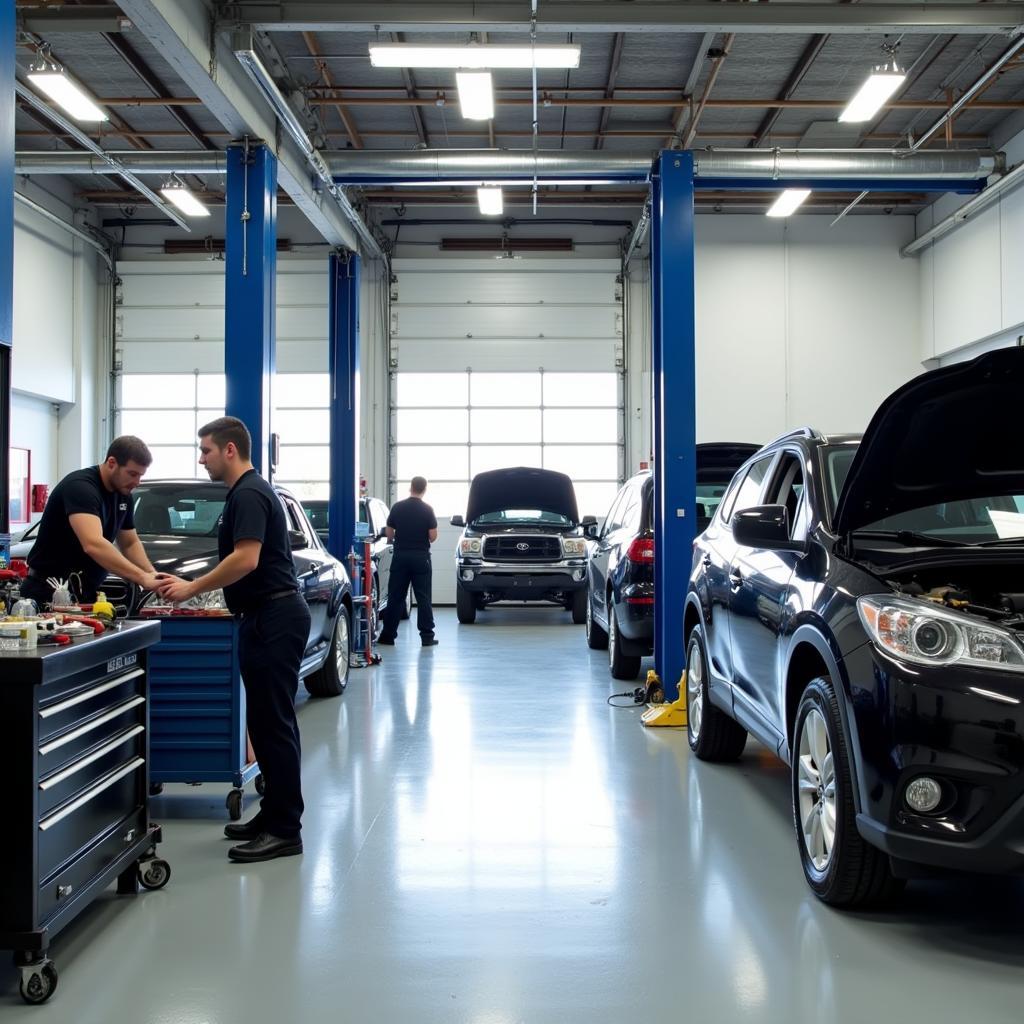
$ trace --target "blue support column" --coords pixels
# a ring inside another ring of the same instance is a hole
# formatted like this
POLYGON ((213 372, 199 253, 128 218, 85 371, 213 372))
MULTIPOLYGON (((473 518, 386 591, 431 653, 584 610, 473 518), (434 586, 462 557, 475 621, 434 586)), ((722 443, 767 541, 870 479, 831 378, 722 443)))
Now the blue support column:
POLYGON ((356 254, 335 254, 330 255, 329 278, 329 362, 331 403, 330 408, 330 481, 328 550, 337 557, 344 558, 352 543, 357 513, 359 429, 359 303, 360 261, 356 254))
POLYGON ((15 4, 11 2, 0 4, 0 568, 9 565, 9 472, 11 359, 13 340, 13 262, 14 228, 13 222, 15 118, 14 87, 15 52, 15 4))
POLYGON ((652 243, 651 247, 654 407, 655 596, 655 663, 668 700, 676 699, 680 676, 685 666, 684 603, 691 566, 696 507, 695 312, 693 186, 693 158, 689 152, 665 151, 659 156, 652 196, 652 243))
POLYGON ((226 414, 243 419, 253 438, 253 464, 266 478, 271 478, 269 450, 272 382, 275 366, 276 197, 276 158, 263 144, 247 147, 239 145, 227 149, 228 164, 226 206, 225 344, 226 414))

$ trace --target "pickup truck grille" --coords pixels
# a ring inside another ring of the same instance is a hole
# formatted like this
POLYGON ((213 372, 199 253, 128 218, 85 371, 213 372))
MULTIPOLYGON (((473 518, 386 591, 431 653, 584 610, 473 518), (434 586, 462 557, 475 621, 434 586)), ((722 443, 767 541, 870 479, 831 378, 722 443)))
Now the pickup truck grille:
POLYGON ((533 563, 547 561, 559 561, 562 557, 561 542, 559 536, 503 536, 488 538, 484 543, 483 558, 488 561, 533 563))

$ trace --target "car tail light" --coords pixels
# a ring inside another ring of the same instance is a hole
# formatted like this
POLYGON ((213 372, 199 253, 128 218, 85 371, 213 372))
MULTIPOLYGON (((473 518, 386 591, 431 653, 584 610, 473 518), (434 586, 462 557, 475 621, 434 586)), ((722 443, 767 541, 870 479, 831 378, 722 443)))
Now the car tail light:
POLYGON ((650 538, 636 538, 631 543, 627 551, 627 557, 631 562, 638 563, 653 563, 654 559, 654 541, 650 538))

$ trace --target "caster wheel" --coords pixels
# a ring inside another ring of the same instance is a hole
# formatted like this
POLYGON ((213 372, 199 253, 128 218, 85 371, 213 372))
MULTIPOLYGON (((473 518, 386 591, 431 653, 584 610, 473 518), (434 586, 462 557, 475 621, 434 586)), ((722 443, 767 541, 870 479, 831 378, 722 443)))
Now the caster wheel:
POLYGON ((160 858, 140 863, 138 873, 139 882, 145 889, 153 891, 161 889, 166 885, 171 876, 171 869, 169 864, 160 858))
POLYGON ((164 783, 151 783, 149 787, 149 796, 157 796, 163 793, 164 783))
POLYGON ((23 975, 20 985, 20 994, 25 1002, 31 1004, 40 1004, 46 1002, 52 995, 58 985, 58 972, 52 961, 47 960, 27 970, 23 968, 23 975))
POLYGON ((242 811, 243 791, 238 789, 231 790, 226 799, 225 805, 232 821, 238 821, 242 815, 242 811))
POLYGON ((254 786, 257 793, 262 797, 265 793, 265 782, 263 774, 258 774, 254 781, 254 786))

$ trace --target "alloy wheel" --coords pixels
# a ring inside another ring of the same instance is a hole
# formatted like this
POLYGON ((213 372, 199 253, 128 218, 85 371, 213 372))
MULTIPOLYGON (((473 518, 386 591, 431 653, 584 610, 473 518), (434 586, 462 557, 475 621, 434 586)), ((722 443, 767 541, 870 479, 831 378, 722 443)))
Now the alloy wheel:
POLYGON ((802 720, 798 745, 798 796, 800 827, 806 852, 816 871, 824 872, 830 864, 835 843, 837 807, 834 763, 825 718, 816 708, 812 708, 802 720))
POLYGON ((343 682, 347 677, 349 665, 350 645, 348 619, 344 608, 339 610, 336 625, 335 655, 338 676, 343 682))
POLYGON ((703 715, 703 678, 704 672, 703 659, 699 643, 693 642, 690 649, 690 656, 686 679, 687 697, 687 720, 692 738, 695 742, 699 738, 703 715))
POLYGON ((617 629, 616 618, 614 610, 610 610, 608 617, 608 648, 609 664, 615 666, 617 641, 617 629))

